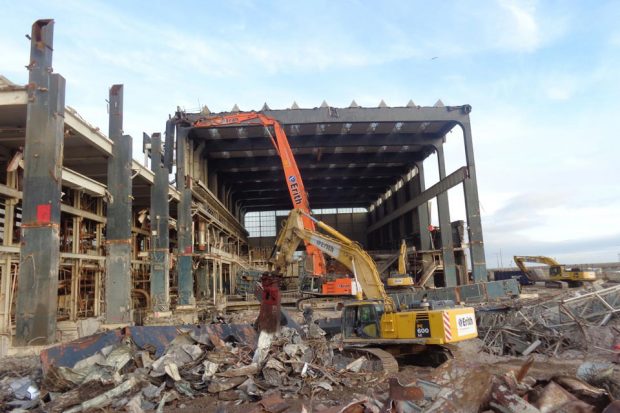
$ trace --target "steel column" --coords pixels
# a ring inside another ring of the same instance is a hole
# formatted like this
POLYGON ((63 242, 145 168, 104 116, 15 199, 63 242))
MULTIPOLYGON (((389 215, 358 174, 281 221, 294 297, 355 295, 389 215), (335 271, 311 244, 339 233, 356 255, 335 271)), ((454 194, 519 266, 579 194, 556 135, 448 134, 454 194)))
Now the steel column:
POLYGON ((32 26, 29 82, 24 161, 27 166, 24 172, 23 191, 20 260, 16 315, 16 345, 38 345, 54 343, 56 334, 56 317, 58 301, 59 237, 62 158, 63 146, 65 79, 57 74, 52 74, 53 20, 38 20, 32 26))
POLYGON ((152 308, 153 313, 170 311, 169 280, 169 229, 168 176, 169 170, 163 165, 161 135, 155 132, 151 139, 151 169, 154 173, 154 182, 151 188, 151 206, 150 211, 151 233, 151 284, 150 288, 152 308))
POLYGON ((195 301, 193 289, 192 257, 193 253, 191 202, 192 202, 191 177, 188 172, 188 136, 189 128, 177 126, 177 175, 176 180, 177 188, 180 193, 180 201, 178 207, 177 231, 178 241, 178 254, 177 265, 179 298, 178 303, 179 306, 188 306, 195 305, 195 301))
POLYGON ((108 190, 110 194, 107 206, 106 240, 107 248, 105 284, 105 323, 110 324, 125 324, 133 322, 131 294, 132 285, 131 260, 131 236, 132 184, 131 180, 132 168, 132 137, 123 134, 123 85, 113 85, 109 92, 109 138, 113 141, 112 154, 108 159, 108 190))
MULTIPOLYGON (((428 205, 428 200, 416 207, 420 238, 420 246, 421 250, 431 250, 431 240, 428 228, 431 222, 430 219, 428 205)), ((411 182, 415 182, 418 190, 419 190, 414 197, 425 192, 425 175, 423 161, 417 164, 417 175, 412 178, 411 182)))
POLYGON ((461 123, 463 131, 465 145, 466 159, 468 170, 468 177, 464 182, 464 191, 465 205, 466 209, 472 271, 474 282, 481 282, 488 281, 488 277, 486 265, 479 202, 477 182, 475 167, 471 126, 469 121, 461 123))
MULTIPOLYGON (((438 194, 437 199, 442 251, 444 271, 445 287, 452 287, 457 285, 457 278, 454 254, 454 250, 450 217, 448 193, 447 190, 438 194)), ((437 145, 437 154, 439 174, 440 181, 444 180, 446 176, 445 158, 443 148, 443 144, 437 145)))

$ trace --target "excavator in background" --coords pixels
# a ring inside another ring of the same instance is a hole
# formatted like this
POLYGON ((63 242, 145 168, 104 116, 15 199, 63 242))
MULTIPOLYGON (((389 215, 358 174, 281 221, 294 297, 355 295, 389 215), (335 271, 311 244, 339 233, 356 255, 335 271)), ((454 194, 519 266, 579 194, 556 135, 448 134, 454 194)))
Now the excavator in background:
MULTIPOLYGON (((311 231, 315 230, 314 222, 309 218, 311 212, 309 201, 301 175, 290 146, 285 131, 277 120, 261 113, 253 112, 241 112, 232 114, 207 117, 198 120, 193 124, 193 128, 212 128, 250 126, 263 126, 266 130, 276 151, 280 157, 284 172, 284 176, 294 208, 303 211, 302 220, 304 227, 311 231), (270 130, 271 126, 274 130, 275 138, 270 130)), ((300 291, 304 294, 315 296, 342 296, 349 297, 356 294, 356 286, 350 278, 336 278, 332 280, 326 280, 325 277, 327 272, 325 259, 319 248, 306 241, 305 242, 306 251, 312 262, 312 280, 319 278, 320 293, 314 293, 310 291, 300 291)))
POLYGON ((415 284, 414 280, 412 276, 408 274, 407 269, 407 247, 406 242, 403 238, 401 245, 398 258, 398 272, 395 274, 390 274, 386 281, 386 287, 389 289, 395 289, 400 290, 409 288, 413 288, 415 284))
POLYGON ((532 281, 536 281, 536 277, 529 268, 525 266, 525 262, 545 264, 549 266, 549 280, 545 282, 546 286, 558 288, 575 287, 582 286, 584 282, 592 282, 596 280, 596 272, 589 270, 582 270, 578 268, 568 268, 564 265, 560 264, 552 258, 544 256, 514 256, 513 258, 515 263, 522 272, 532 281))
POLYGON ((310 243, 348 268, 361 287, 355 300, 346 301, 343 306, 341 322, 343 345, 359 347, 380 347, 372 350, 372 354, 385 361, 389 355, 422 354, 426 357, 447 359, 446 349, 443 345, 475 338, 478 336, 474 308, 457 306, 451 301, 432 301, 422 300, 405 308, 398 308, 385 289, 375 262, 362 247, 333 228, 298 209, 291 210, 287 220, 277 237, 273 255, 270 260, 271 270, 276 274, 284 269, 293 259, 293 255, 301 241, 310 243), (302 221, 304 217, 311 219, 325 234, 307 228, 302 221))

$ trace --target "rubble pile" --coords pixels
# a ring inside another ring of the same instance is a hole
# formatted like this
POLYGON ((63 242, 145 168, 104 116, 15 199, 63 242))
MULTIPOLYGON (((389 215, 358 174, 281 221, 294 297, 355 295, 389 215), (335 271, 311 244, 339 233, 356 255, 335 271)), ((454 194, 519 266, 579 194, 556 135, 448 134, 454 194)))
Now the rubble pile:
POLYGON ((549 380, 538 380, 526 374, 534 361, 531 357, 518 371, 510 371, 506 374, 493 376, 488 397, 481 407, 481 411, 485 409, 495 412, 520 412, 531 413, 554 412, 573 412, 588 413, 601 412, 610 413, 620 411, 620 404, 613 402, 614 398, 608 389, 595 386, 590 383, 597 380, 611 379, 613 368, 608 365, 598 365, 585 362, 577 376, 565 375, 555 375, 549 380))
MULTIPOLYGON (((526 356, 532 353, 539 353, 554 357, 570 350, 585 350, 602 344, 601 328, 609 323, 615 313, 620 311, 620 284, 611 287, 588 290, 584 289, 568 293, 556 298, 522 306, 515 305, 509 308, 495 308, 481 309, 477 310, 479 336, 483 341, 485 350, 493 354, 502 355, 521 355, 526 356)), ((603 343, 610 346, 616 343, 603 343)), ((612 337, 607 341, 613 341, 613 333, 612 337)))
POLYGON ((515 366, 506 360, 492 364, 463 354, 435 369, 402 366, 398 374, 390 375, 377 368, 377 361, 355 352, 340 351, 335 343, 327 340, 323 331, 314 324, 297 330, 284 327, 277 333, 260 335, 256 343, 245 343, 228 336, 196 334, 194 330, 181 331, 160 353, 158 343, 137 345, 130 337, 106 346, 79 360, 70 367, 51 364, 41 376, 40 370, 29 368, 0 374, 0 411, 86 412, 104 409, 139 413, 145 411, 217 411, 222 413, 307 412, 332 413, 434 412, 613 412, 618 406, 611 402, 620 396, 613 363, 584 362, 572 374, 564 370, 552 372, 544 365, 537 366, 533 358, 515 366))
POLYGON ((265 348, 260 348, 262 335, 259 339, 259 348, 235 340, 230 337, 223 340, 218 337, 196 334, 192 331, 182 332, 173 339, 160 357, 155 357, 156 347, 148 344, 140 347, 128 336, 120 342, 104 347, 70 367, 50 365, 37 386, 35 379, 27 377, 8 377, 1 383, 0 392, 9 411, 14 408, 27 409, 41 408, 50 412, 78 412, 108 407, 136 412, 147 410, 161 411, 165 405, 175 400, 211 397, 217 400, 236 404, 254 402, 277 392, 286 398, 312 398, 321 393, 377 381, 377 372, 372 370, 373 364, 363 357, 351 359, 333 350, 323 331, 316 324, 303 329, 303 338, 297 330, 285 327, 269 337, 265 348))

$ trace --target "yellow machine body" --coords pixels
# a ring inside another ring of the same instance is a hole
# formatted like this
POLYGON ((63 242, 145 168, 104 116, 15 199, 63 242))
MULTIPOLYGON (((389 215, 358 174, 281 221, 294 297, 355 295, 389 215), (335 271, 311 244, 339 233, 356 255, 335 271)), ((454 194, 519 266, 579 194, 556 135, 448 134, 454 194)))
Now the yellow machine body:
POLYGON ((584 271, 576 269, 565 269, 564 266, 560 266, 560 270, 554 273, 553 269, 550 270, 550 275, 549 279, 552 281, 564 281, 587 282, 592 282, 596 280, 596 272, 592 271, 584 271))
POLYGON ((452 308, 448 309, 423 311, 406 311, 384 314, 381 319, 381 328, 382 338, 391 339, 425 339, 425 344, 446 344, 476 338, 478 335, 475 317, 473 308, 452 308))
POLYGON ((380 302, 363 300, 346 304, 343 313, 343 333, 344 341, 354 341, 359 343, 365 340, 374 343, 378 343, 382 340, 392 340, 414 342, 426 345, 441 345, 476 338, 478 334, 474 309, 470 307, 454 307, 445 309, 427 310, 420 309, 383 313, 383 308, 380 302))
POLYGON ((514 262, 519 268, 528 278, 533 279, 532 275, 529 269, 525 266, 524 262, 545 264, 549 266, 549 280, 555 282, 573 282, 577 283, 584 282, 592 282, 597 279, 596 272, 589 270, 582 270, 578 268, 568 268, 564 265, 560 264, 552 258, 544 256, 514 256, 514 262))
POLYGON ((398 274, 396 275, 392 275, 388 277, 386 283, 387 287, 405 287, 414 286, 414 282, 412 277, 407 275, 402 275, 398 274))

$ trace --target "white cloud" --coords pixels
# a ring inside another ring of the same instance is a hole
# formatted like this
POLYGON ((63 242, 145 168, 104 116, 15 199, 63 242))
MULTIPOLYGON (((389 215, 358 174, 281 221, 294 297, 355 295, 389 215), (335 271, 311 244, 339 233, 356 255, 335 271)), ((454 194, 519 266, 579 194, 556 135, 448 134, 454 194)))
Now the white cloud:
POLYGON ((512 0, 501 0, 499 4, 505 10, 509 13, 509 19, 504 23, 507 23, 506 27, 498 34, 504 46, 508 46, 513 49, 527 52, 536 50, 541 44, 541 37, 540 28, 536 18, 536 6, 535 2, 512 0))

